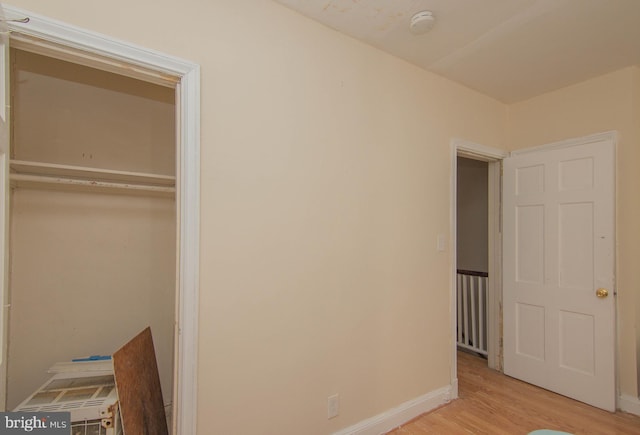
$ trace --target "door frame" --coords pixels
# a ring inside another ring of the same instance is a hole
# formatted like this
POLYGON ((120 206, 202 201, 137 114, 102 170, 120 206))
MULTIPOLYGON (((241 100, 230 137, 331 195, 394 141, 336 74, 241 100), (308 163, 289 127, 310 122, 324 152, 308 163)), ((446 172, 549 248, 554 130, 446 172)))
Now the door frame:
POLYGON ((502 370, 501 330, 502 320, 501 304, 502 296, 502 285, 501 219, 501 175, 502 159, 508 156, 508 152, 495 148, 456 138, 451 141, 450 220, 450 238, 451 242, 450 257, 451 269, 450 273, 451 327, 452 347, 452 354, 451 377, 454 397, 458 396, 456 331, 457 325, 457 293, 456 289, 457 255, 457 158, 462 157, 488 162, 488 272, 489 276, 487 314, 488 340, 488 367, 498 370, 502 370))
POLYGON ((5 4, 0 4, 4 12, 10 37, 20 41, 20 45, 53 57, 171 87, 176 90, 176 168, 177 236, 176 319, 174 349, 173 410, 173 434, 196 434, 197 412, 197 369, 199 276, 200 150, 200 66, 195 63, 144 48, 103 35, 82 29, 5 4), (10 21, 29 17, 29 23, 10 21))

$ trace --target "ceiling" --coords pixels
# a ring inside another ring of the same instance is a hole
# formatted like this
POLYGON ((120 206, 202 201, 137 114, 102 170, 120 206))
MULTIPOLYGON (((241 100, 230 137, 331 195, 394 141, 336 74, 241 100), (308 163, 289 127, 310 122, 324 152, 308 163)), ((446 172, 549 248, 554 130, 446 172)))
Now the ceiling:
POLYGON ((432 72, 450 79, 506 103, 513 103, 631 65, 640 65, 640 0, 274 0, 310 18, 432 72), (435 26, 427 34, 415 35, 409 29, 410 20, 415 13, 424 10, 432 11, 436 18, 435 26))

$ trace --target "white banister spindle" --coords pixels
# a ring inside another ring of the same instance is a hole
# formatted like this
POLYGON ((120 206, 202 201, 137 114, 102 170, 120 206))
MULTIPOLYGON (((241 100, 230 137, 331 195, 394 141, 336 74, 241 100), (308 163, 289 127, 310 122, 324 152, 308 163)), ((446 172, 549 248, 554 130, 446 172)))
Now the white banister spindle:
POLYGON ((463 327, 462 318, 463 320, 462 311, 462 283, 463 275, 457 273, 457 342, 460 343, 462 342, 463 334, 463 327))
POLYGON ((484 285, 485 281, 481 279, 478 282, 478 326, 479 333, 477 342, 480 349, 485 349, 484 338, 484 334, 485 326, 484 328, 485 309, 484 296, 485 298, 486 289, 484 285))
POLYGON ((462 291, 463 295, 463 335, 464 333, 463 341, 465 345, 469 346, 469 336, 468 332, 469 328, 468 321, 468 284, 467 286, 468 281, 467 276, 464 276, 463 279, 462 291))
POLYGON ((483 355, 488 355, 486 329, 487 317, 488 277, 481 273, 476 272, 464 273, 464 271, 458 271, 457 276, 457 341, 458 347, 468 349, 483 355))
POLYGON ((469 277, 470 302, 471 302, 470 312, 471 320, 471 339, 469 344, 473 346, 478 346, 477 333, 476 321, 477 301, 477 288, 476 284, 477 280, 475 277, 469 277))

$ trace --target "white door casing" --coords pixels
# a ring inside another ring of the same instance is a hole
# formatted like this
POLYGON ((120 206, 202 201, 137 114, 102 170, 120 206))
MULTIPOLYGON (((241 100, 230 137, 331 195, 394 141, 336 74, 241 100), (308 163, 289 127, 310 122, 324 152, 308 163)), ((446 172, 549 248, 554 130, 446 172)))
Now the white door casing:
MULTIPOLYGON (((502 287, 501 272, 502 262, 501 247, 501 170, 502 160, 508 155, 506 151, 496 148, 456 138, 451 141, 451 176, 450 209, 451 229, 450 237, 451 243, 451 297, 453 302, 451 306, 451 329, 453 338, 457 333, 457 293, 456 289, 457 249, 457 157, 463 157, 488 163, 488 219, 489 223, 488 232, 488 266, 489 278, 488 283, 487 320, 488 367, 498 370, 502 370, 502 334, 501 330, 502 304, 502 287)), ((457 363, 452 365, 451 380, 457 392, 457 363)), ((457 361, 457 344, 455 338, 452 342, 452 361, 457 361)))
MULTIPOLYGON (((10 112, 9 75, 10 71, 9 56, 9 39, 6 25, 0 25, 0 301, 2 305, 0 311, 0 391, 6 391, 6 373, 7 367, 6 360, 8 328, 8 281, 9 259, 8 239, 9 227, 8 219, 9 215, 9 182, 10 122, 9 118, 10 112)), ((0 394, 0 410, 4 410, 6 398, 4 394, 0 394)))
POLYGON ((504 160, 503 197, 503 255, 504 351, 504 368, 506 374, 561 394, 610 411, 615 411, 615 299, 614 295, 615 203, 615 133, 608 133, 518 152, 504 160), (596 297, 597 289, 607 289, 608 297, 596 297))

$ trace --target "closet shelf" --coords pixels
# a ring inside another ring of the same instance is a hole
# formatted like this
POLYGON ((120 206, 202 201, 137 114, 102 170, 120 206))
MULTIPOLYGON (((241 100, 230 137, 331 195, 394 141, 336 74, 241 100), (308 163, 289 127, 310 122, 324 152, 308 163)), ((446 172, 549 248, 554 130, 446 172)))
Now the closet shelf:
POLYGON ((88 187, 153 192, 163 194, 175 194, 175 176, 92 168, 86 167, 17 160, 10 160, 10 180, 13 185, 22 186, 52 184, 71 186, 88 187))

